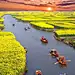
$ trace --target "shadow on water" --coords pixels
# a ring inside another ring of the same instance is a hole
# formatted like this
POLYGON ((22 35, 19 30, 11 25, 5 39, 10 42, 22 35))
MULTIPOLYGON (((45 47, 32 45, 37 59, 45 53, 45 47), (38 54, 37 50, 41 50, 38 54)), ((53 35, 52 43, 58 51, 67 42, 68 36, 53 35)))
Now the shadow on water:
POLYGON ((75 53, 74 49, 62 43, 57 41, 53 38, 53 34, 50 32, 46 32, 34 29, 34 27, 33 29, 29 23, 27 23, 19 22, 10 15, 6 15, 4 16, 5 20, 4 21, 5 27, 4 31, 9 31, 13 32, 16 37, 16 38, 22 45, 28 49, 27 58, 27 63, 28 71, 27 75, 35 75, 35 70, 37 69, 41 69, 41 70, 43 74, 44 75, 60 75, 60 73, 67 73, 69 75, 75 75, 75 71, 71 69, 75 69, 75 63, 74 56, 75 58, 75 53), (56 48, 59 52, 60 54, 65 56, 67 60, 68 59, 73 60, 69 63, 68 64, 67 68, 60 68, 58 64, 56 65, 53 64, 57 61, 55 59, 51 58, 48 54, 51 48, 56 48), (40 38, 42 35, 46 37, 48 39, 49 43, 47 45, 43 45, 40 40, 40 38), (23 29, 26 28, 29 27, 31 28, 26 31, 23 29), (13 28, 12 24, 16 24, 15 25, 13 28))

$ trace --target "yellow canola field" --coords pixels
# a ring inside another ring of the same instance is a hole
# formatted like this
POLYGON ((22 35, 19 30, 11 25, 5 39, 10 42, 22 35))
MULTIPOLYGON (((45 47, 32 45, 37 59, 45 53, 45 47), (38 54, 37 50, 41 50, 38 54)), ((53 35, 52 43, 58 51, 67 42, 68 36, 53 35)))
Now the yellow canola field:
POLYGON ((75 35, 75 30, 71 29, 66 29, 64 30, 56 30, 55 32, 59 35, 75 35))
POLYGON ((26 52, 19 42, 15 40, 15 36, 10 32, 0 32, 0 75, 20 75, 24 73, 25 72, 26 64, 26 52))
POLYGON ((44 22, 30 22, 30 24, 43 28, 48 28, 53 29, 54 27, 54 26, 47 24, 44 22))

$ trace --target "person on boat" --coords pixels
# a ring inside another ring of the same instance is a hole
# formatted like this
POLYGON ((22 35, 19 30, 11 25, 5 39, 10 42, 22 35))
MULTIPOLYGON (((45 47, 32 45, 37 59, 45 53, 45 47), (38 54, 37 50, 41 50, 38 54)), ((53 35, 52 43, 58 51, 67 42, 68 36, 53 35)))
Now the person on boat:
POLYGON ((43 41, 45 39, 43 35, 42 38, 43 41))
POLYGON ((12 25, 15 26, 15 24, 12 25))
POLYGON ((53 55, 56 57, 59 57, 59 55, 57 51, 56 52, 55 50, 53 55))
POLYGON ((48 41, 43 35, 41 39, 44 40, 48 41))
POLYGON ((53 54, 53 50, 52 50, 48 53, 53 54))
POLYGON ((59 57, 59 53, 54 49, 50 52, 53 56, 58 57, 59 57))
POLYGON ((58 58, 57 56, 57 61, 62 64, 64 64, 62 65, 66 64, 66 60, 64 56, 59 56, 58 58))
POLYGON ((27 28, 30 29, 30 27, 27 28))
POLYGON ((26 30, 28 29, 24 28, 26 32, 26 30))
POLYGON ((40 73, 37 75, 42 75, 40 73))
POLYGON ((40 71, 39 72, 38 70, 37 75, 42 75, 40 71))

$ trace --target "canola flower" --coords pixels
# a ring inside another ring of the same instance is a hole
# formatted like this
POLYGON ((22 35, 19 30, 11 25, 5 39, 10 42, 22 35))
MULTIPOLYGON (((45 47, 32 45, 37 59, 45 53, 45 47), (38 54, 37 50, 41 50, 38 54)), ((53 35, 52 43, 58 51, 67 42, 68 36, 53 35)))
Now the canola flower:
MULTIPOLYGON (((52 20, 59 21, 72 21, 73 20, 74 22, 74 19, 69 17, 74 17, 75 15, 74 14, 75 12, 36 12, 38 11, 34 12, 33 11, 31 12, 18 12, 12 13, 13 17, 15 17, 17 19, 24 21, 52 21, 50 20, 54 21, 52 20), (72 14, 74 15, 71 15, 72 14), (19 17, 18 18, 18 16, 19 16, 19 17)), ((10 15, 10 12, 9 13, 10 15)))
POLYGON ((14 34, 10 32, 0 32, 0 36, 13 36, 11 37, 15 38, 14 34))
POLYGON ((0 18, 0 22, 4 22, 4 19, 2 18, 0 18))
POLYGON ((22 75, 24 73, 26 66, 26 52, 19 42, 15 40, 15 36, 10 32, 0 32, 0 75, 22 75))
POLYGON ((48 24, 53 24, 51 25, 55 26, 59 28, 70 29, 75 29, 75 24, 66 22, 48 22, 48 24))
POLYGON ((29 23, 35 26, 37 26, 43 28, 47 28, 50 29, 48 28, 53 29, 54 27, 54 26, 47 24, 44 22, 31 22, 29 23))
POLYGON ((0 29, 4 29, 4 23, 3 25, 4 19, 2 18, 0 18, 0 29))
POLYGON ((67 29, 63 30, 59 29, 61 30, 56 30, 55 33, 59 36, 66 36, 64 35, 68 36, 66 35, 71 36, 75 36, 75 30, 71 29, 67 29))
POLYGON ((4 28, 4 24, 0 24, 0 29, 3 28, 4 28))
POLYGON ((49 20, 48 18, 44 18, 40 17, 36 16, 38 17, 34 16, 30 15, 32 16, 26 15, 23 15, 19 16, 12 16, 15 18, 19 20, 26 21, 42 21, 46 20, 44 21, 49 20), (24 18, 24 16, 25 16, 25 17, 24 18))

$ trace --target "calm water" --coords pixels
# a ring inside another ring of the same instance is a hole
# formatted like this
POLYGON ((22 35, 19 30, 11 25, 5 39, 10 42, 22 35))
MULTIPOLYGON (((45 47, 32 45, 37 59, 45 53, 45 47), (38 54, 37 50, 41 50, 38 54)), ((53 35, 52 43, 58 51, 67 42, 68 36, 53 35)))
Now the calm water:
POLYGON ((53 37, 53 33, 49 32, 45 32, 43 31, 37 30, 31 27, 29 23, 25 23, 17 21, 16 19, 12 18, 13 17, 9 15, 5 15, 4 18, 5 18, 4 25, 5 23, 5 27, 4 31, 9 31, 13 32, 16 37, 16 38, 22 45, 28 49, 27 58, 27 63, 28 71, 27 75, 35 75, 35 70, 37 69, 41 69, 41 70, 43 74, 44 75, 59 75, 60 73, 64 73, 64 72, 68 74, 69 75, 75 75, 75 70, 74 72, 75 68, 75 58, 74 60, 75 54, 75 50, 72 48, 60 42, 56 41, 53 37), (58 64, 56 65, 53 64, 57 61, 55 59, 51 58, 52 57, 48 55, 49 52, 51 48, 56 48, 59 52, 60 54, 65 56, 67 58, 65 59, 70 59, 71 61, 72 62, 68 62, 68 67, 66 68, 61 68, 58 64), (45 45, 40 42, 40 38, 41 36, 45 36, 49 41, 50 42, 46 45, 45 45), (26 31, 23 29, 26 27, 30 26, 29 27, 31 28, 26 31), (15 24, 15 26, 12 26, 12 24, 15 24))

